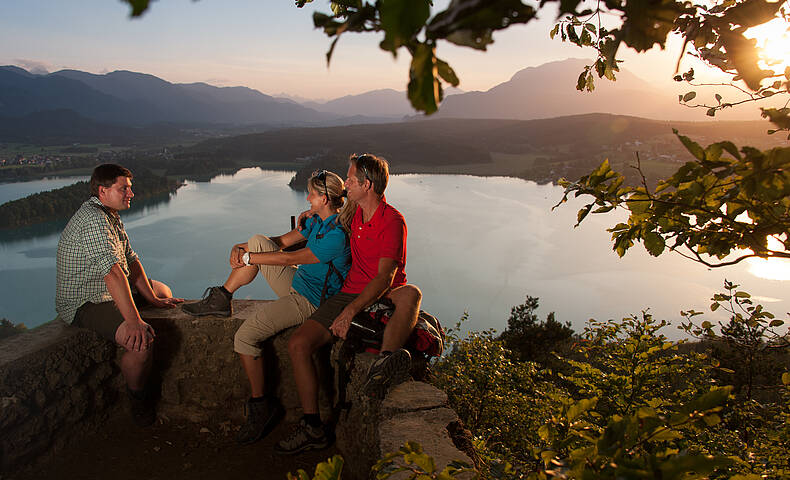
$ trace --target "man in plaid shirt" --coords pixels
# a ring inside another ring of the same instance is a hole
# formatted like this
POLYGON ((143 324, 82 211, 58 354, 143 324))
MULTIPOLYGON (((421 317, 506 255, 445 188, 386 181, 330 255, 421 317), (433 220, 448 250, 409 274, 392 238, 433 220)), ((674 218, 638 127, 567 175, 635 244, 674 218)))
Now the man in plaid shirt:
POLYGON ((152 327, 141 319, 137 306, 143 302, 159 308, 171 308, 184 300, 172 297, 172 292, 166 284, 148 278, 135 252, 131 249, 128 238, 118 212, 129 207, 132 196, 132 174, 128 169, 114 164, 103 164, 95 168, 90 180, 91 196, 75 213, 61 235, 57 252, 56 310, 60 319, 75 326, 91 329, 103 337, 125 348, 120 367, 126 381, 134 421, 143 426, 151 424, 156 419, 147 384, 152 357, 151 345, 155 337, 152 327))

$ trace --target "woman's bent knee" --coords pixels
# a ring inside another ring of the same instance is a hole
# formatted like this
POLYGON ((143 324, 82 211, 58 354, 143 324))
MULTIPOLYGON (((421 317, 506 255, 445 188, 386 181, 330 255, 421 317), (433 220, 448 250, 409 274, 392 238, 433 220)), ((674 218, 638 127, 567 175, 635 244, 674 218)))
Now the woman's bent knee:
POLYGON ((256 357, 261 355, 261 351, 256 340, 252 339, 242 328, 238 329, 234 337, 234 351, 240 354, 256 357))
POLYGON ((152 289, 157 297, 162 298, 169 298, 173 296, 171 288, 167 285, 162 282, 155 280, 151 280, 152 289))
POLYGON ((258 234, 252 236, 248 241, 248 250, 251 252, 266 252, 275 251, 279 249, 278 247, 270 238, 263 235, 258 234))

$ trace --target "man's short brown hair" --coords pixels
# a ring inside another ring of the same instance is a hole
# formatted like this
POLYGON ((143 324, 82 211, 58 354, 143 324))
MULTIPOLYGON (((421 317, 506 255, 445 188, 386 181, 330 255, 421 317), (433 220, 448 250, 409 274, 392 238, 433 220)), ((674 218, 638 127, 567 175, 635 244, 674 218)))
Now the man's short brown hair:
POLYGON ((383 195, 388 183, 389 173, 388 163, 384 158, 369 154, 352 154, 350 157, 350 163, 356 167, 356 172, 357 180, 362 184, 367 180, 371 181, 374 191, 379 195, 383 195))
POLYGON ((133 178, 132 173, 126 168, 116 164, 101 164, 94 168, 90 181, 91 195, 98 197, 99 193, 99 186, 101 186, 109 188, 114 184, 117 178, 122 176, 131 179, 133 178))

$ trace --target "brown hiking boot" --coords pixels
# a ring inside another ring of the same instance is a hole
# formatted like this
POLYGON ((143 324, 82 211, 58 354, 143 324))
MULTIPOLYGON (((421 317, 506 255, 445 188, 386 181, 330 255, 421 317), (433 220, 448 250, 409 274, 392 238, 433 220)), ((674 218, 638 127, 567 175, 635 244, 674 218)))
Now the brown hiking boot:
POLYGON ((261 401, 256 402, 249 400, 245 403, 246 422, 241 428, 236 437, 236 441, 240 444, 244 445, 254 443, 261 439, 269 433, 284 415, 284 410, 277 400, 267 398, 261 401))
POLYGON ((222 291, 220 287, 216 286, 207 288, 203 295, 203 299, 197 302, 182 305, 182 310, 191 315, 196 316, 216 315, 228 317, 232 315, 231 299, 232 297, 222 291))

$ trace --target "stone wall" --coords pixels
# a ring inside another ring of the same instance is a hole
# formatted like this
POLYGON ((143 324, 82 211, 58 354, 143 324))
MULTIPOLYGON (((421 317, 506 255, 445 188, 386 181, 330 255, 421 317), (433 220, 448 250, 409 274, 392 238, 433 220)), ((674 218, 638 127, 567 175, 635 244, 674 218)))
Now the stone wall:
POLYGON ((113 361, 117 348, 88 331, 72 328, 59 321, 53 321, 41 327, 0 341, 0 437, 0 472, 12 470, 15 466, 31 462, 48 452, 55 451, 65 442, 90 430, 107 417, 117 405, 116 399, 119 388, 118 369, 113 361))
MULTIPOLYGON (((91 431, 110 415, 119 414, 123 384, 116 361, 122 351, 90 332, 55 321, 0 342, 0 471, 13 471, 16 467, 55 453, 64 442, 91 431)), ((455 459, 471 462, 468 456, 454 447, 458 418, 448 406, 446 395, 428 384, 411 381, 396 387, 383 402, 371 402, 357 394, 374 357, 370 354, 342 355, 342 344, 336 344, 331 353, 328 349, 316 357, 323 383, 320 400, 322 417, 336 423, 337 446, 346 459, 345 479, 366 479, 371 466, 384 453, 397 450, 407 439, 419 441, 441 466, 455 459), (337 371, 349 372, 338 379, 334 376, 337 371), (343 366, 343 370, 330 368, 330 364, 343 366)), ((242 421, 242 406, 249 394, 246 377, 233 350, 233 334, 245 319, 255 315, 263 301, 234 301, 234 317, 190 317, 179 310, 146 310, 141 313, 157 332, 154 356, 162 393, 156 410, 161 417, 195 422, 232 420, 236 424, 242 421)), ((287 350, 291 330, 283 332, 265 344, 267 385, 274 387, 287 412, 286 420, 294 421, 301 415, 287 350)))

